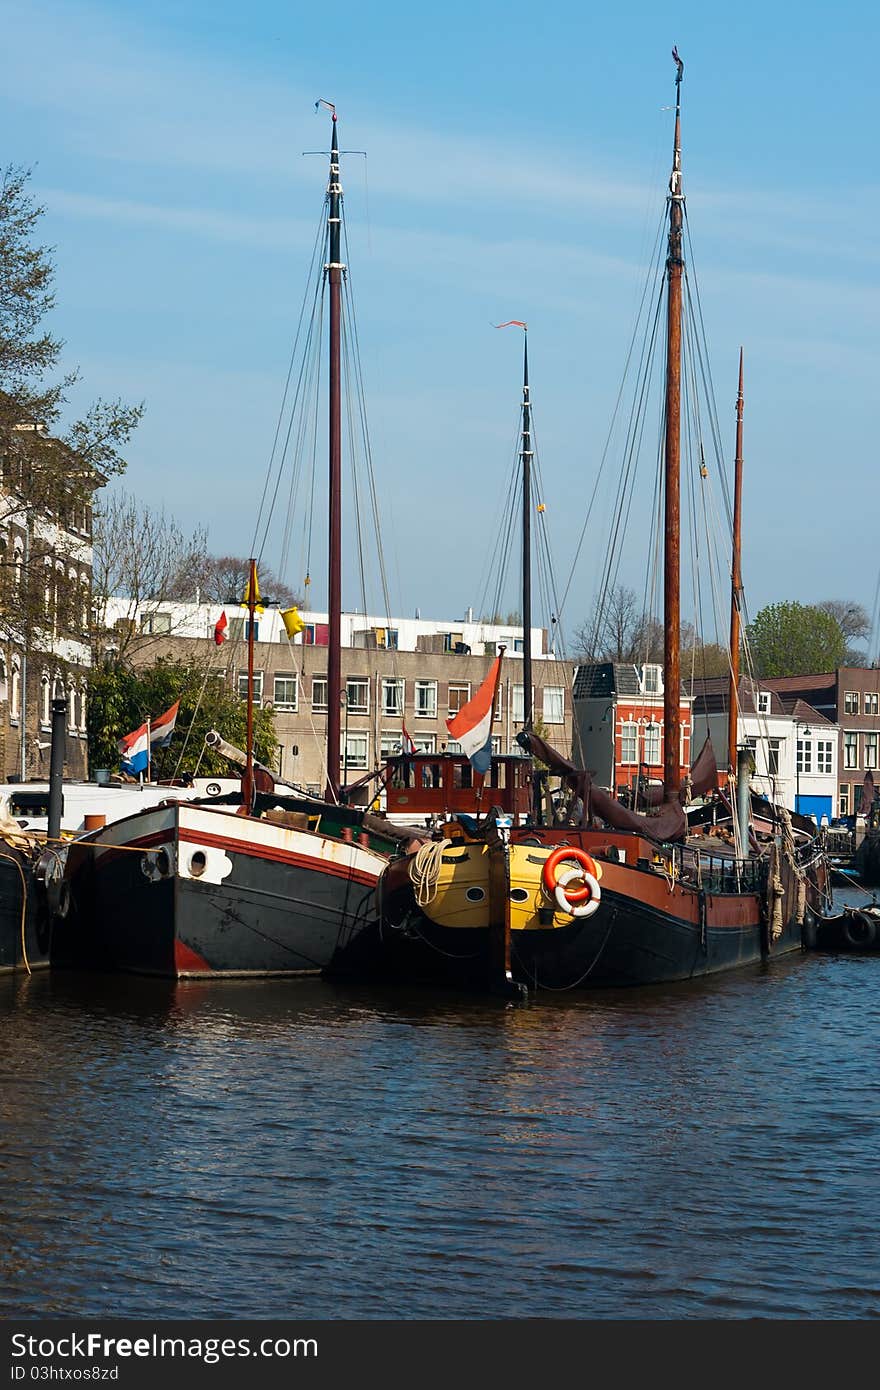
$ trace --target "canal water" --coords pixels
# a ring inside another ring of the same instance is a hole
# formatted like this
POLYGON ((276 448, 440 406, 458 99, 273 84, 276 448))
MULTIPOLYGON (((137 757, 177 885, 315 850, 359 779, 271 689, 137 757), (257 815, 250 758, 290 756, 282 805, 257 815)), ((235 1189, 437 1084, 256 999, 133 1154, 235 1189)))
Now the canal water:
POLYGON ((319 982, 195 984, 43 974, 0 981, 0 1314, 53 1316, 345 1318, 870 1318, 880 1316, 880 1089, 877 1084, 880 958, 812 955, 734 973, 713 982, 615 993, 542 995, 522 1008, 437 994, 338 987, 319 982))

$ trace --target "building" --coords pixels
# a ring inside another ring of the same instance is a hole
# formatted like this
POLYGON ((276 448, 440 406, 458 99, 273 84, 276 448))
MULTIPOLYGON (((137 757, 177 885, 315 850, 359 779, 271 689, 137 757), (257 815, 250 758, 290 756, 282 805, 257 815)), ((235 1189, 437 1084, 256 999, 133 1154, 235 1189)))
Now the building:
POLYGON ((792 710, 799 699, 836 724, 838 745, 837 814, 842 817, 860 812, 865 773, 870 770, 876 779, 880 744, 880 670, 876 667, 840 667, 835 672, 766 679, 763 684, 778 693, 785 707, 792 710))
POLYGON ((91 470, 86 485, 75 455, 36 424, 15 424, 0 442, 0 774, 5 781, 48 777, 52 699, 68 700, 65 775, 76 779, 87 776, 86 681, 91 662, 89 636, 91 621, 92 541, 91 492, 104 481, 91 470), (52 451, 40 476, 41 450, 52 451))
MULTIPOLYGON (((401 750, 404 725, 419 752, 458 752, 458 745, 449 739, 445 722, 467 702, 486 676, 501 645, 505 647, 493 731, 493 751, 520 753, 515 737, 523 721, 522 635, 507 625, 413 619, 382 620, 348 612, 342 616, 342 781, 353 782, 401 750)), ((289 641, 278 611, 267 609, 255 622, 255 702, 273 707, 278 746, 276 772, 317 794, 326 785, 327 663, 328 621, 326 613, 302 611, 304 630, 289 641)), ((160 604, 133 615, 124 599, 108 604, 108 622, 135 622, 143 637, 130 648, 135 664, 150 664, 160 657, 195 661, 246 696, 247 685, 247 610, 214 604, 160 604), (227 610, 229 640, 219 647, 214 642, 215 624, 227 610)), ((532 629, 533 716, 551 743, 565 751, 571 746, 570 666, 551 655, 543 629, 532 629)))
MULTIPOLYGON (((838 731, 835 724, 823 713, 798 698, 787 706, 779 694, 765 682, 754 682, 743 675, 738 686, 738 745, 753 750, 755 769, 751 779, 752 789, 775 803, 816 818, 818 825, 837 816, 838 731)), ((720 764, 726 766, 728 741, 729 677, 716 677, 691 681, 694 728, 698 742, 703 728, 710 734, 720 764)))
MULTIPOLYGON (((662 783, 664 760, 664 692, 662 667, 654 662, 637 666, 629 663, 603 662, 576 667, 573 690, 574 718, 573 760, 592 772, 598 783, 618 793, 629 793, 638 781, 662 783)), ((688 775, 692 759, 692 701, 682 688, 680 707, 680 763, 682 779, 688 775)))

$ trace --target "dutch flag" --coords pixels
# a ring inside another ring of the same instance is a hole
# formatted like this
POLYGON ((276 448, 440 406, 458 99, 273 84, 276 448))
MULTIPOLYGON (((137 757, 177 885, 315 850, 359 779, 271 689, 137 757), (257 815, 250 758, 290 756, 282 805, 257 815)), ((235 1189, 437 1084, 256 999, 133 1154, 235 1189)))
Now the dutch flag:
POLYGON ((153 748, 164 748, 170 744, 175 725, 180 702, 178 700, 150 726, 150 743, 153 748))
POLYGON ((132 775, 137 775, 146 771, 149 764, 149 747, 148 726, 146 722, 139 728, 124 736, 119 742, 120 764, 121 770, 132 775))
POLYGON ((486 678, 470 701, 461 708, 453 718, 446 721, 450 736, 459 742, 462 750, 468 757, 475 772, 485 775, 491 768, 491 725, 501 665, 502 656, 498 654, 486 678))

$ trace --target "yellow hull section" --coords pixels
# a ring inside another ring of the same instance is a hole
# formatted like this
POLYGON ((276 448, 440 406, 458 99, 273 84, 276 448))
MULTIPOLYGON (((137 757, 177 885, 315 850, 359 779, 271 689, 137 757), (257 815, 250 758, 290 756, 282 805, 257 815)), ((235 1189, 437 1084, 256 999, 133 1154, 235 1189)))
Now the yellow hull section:
MULTIPOLYGON (((444 850, 436 882, 436 892, 429 902, 421 904, 423 914, 438 926, 467 929, 488 928, 490 915, 489 888, 489 859, 487 847, 476 842, 444 850)), ((543 866, 554 846, 510 845, 510 923, 512 931, 518 931, 570 926, 573 920, 572 914, 559 912, 553 895, 546 892, 542 883, 543 866)), ((602 868, 597 863, 598 878, 602 868)))

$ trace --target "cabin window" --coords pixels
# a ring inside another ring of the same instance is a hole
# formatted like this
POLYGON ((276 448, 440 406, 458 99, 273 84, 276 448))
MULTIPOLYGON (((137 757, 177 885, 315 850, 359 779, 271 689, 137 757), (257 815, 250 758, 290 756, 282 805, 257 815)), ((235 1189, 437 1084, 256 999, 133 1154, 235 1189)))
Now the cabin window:
POLYGON ((638 729, 635 722, 625 721, 621 723, 621 764, 636 764, 638 760, 638 729))
POLYGON ((424 763, 420 769, 420 784, 423 789, 439 789, 441 785, 441 769, 439 763, 424 763))
POLYGON ((864 711, 865 715, 877 715, 880 710, 878 707, 878 701, 880 697, 877 692, 866 692, 864 695, 864 711))
POLYGON ((448 712, 450 717, 456 715, 463 706, 467 704, 470 698, 470 683, 450 683, 448 687, 448 712))
POLYGON ((644 762, 651 766, 657 766, 660 762, 660 725, 652 723, 646 726, 644 730, 644 762))
POLYGON ((402 679, 382 678, 382 713, 386 716, 400 716, 404 713, 405 683, 402 679))
POLYGON ((453 786, 457 789, 470 789, 473 785, 473 770, 471 765, 468 761, 467 763, 455 765, 453 769, 453 786))
POLYGON ((797 756, 796 769, 798 773, 812 773, 812 740, 803 739, 797 739, 797 756))
POLYGON ((348 733, 345 739, 342 766, 344 771, 365 771, 368 767, 368 734, 359 732, 348 733))
POLYGON ((417 717, 436 719, 437 715, 437 682, 433 680, 416 680, 415 685, 415 713, 417 717))
POLYGON ((346 700, 348 712, 352 714, 367 714, 369 710, 369 680, 364 678, 349 678, 346 682, 346 700))
POLYGON ((321 712, 326 713, 328 702, 328 688, 326 676, 315 676, 312 680, 312 708, 313 712, 321 712))
POLYGON ((839 808, 838 812, 839 816, 844 817, 849 815, 850 799, 850 784, 839 784, 839 808))
POLYGON ((296 675, 279 674, 274 676, 273 701, 276 709, 283 711, 296 712, 298 708, 298 687, 296 675))
POLYGON ((854 732, 845 732, 844 737, 843 748, 845 769, 855 769, 859 766, 858 759, 858 733, 854 732))
POLYGON ((817 740, 816 746, 817 760, 817 771, 820 773, 830 774, 832 771, 832 742, 829 740, 817 740))
POLYGON ((564 687, 557 687, 549 686, 544 688, 543 697, 543 719, 546 724, 562 724, 564 720, 564 687))
MULTIPOLYGON (((263 671, 255 671, 253 679, 253 700, 255 706, 262 707, 263 693, 263 671)), ((245 671, 238 673, 237 680, 238 693, 241 700, 246 701, 248 696, 248 675, 245 671)))
POLYGON ((846 691, 844 695, 844 710, 845 714, 859 714, 859 705, 860 699, 859 692, 846 691))
POLYGON ((867 769, 876 769, 878 765, 877 759, 878 739, 877 733, 866 733, 864 737, 864 767, 867 769))

